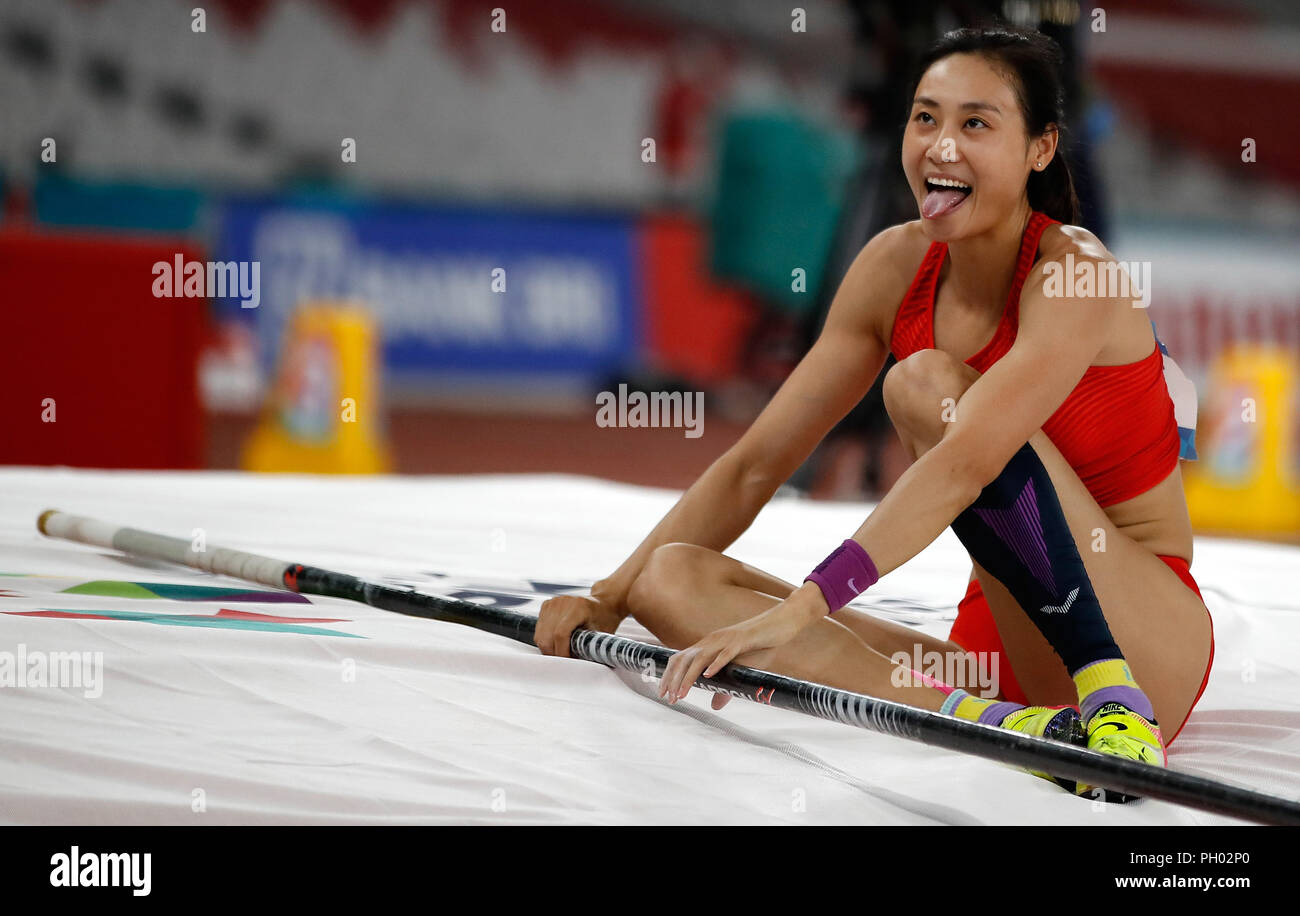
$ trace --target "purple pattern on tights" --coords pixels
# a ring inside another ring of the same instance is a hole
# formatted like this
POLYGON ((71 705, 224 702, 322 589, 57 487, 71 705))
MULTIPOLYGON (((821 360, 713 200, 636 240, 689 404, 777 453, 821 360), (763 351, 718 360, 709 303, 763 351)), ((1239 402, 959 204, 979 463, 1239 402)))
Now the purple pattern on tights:
POLYGON ((1035 577, 1055 598, 1057 594, 1037 506, 1036 492, 1031 478, 1013 505, 1006 509, 978 508, 974 510, 979 516, 1013 551, 1035 577))

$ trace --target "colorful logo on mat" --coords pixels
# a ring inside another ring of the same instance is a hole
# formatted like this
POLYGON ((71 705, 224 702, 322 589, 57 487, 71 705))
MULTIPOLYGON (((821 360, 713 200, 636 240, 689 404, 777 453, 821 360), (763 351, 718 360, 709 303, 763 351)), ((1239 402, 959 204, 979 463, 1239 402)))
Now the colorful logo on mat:
POLYGON ((364 637, 305 624, 350 622, 341 618, 286 617, 223 609, 212 615, 154 613, 130 611, 100 610, 44 609, 35 611, 10 611, 1 613, 13 616, 90 620, 115 620, 140 622, 171 626, 249 630, 358 638, 364 637))
POLYGON ((185 584, 133 582, 110 580, 95 580, 60 590, 59 594, 75 594, 136 599, 164 599, 178 601, 284 603, 311 603, 306 597, 294 592, 208 586, 185 584))
MULTIPOLYGON (((12 616, 89 620, 112 620, 149 623, 156 625, 246 630, 355 638, 366 638, 357 635, 325 628, 317 625, 352 621, 347 618, 302 617, 267 614, 223 608, 211 614, 174 613, 105 609, 42 608, 37 610, 0 612, 12 616)), ((285 603, 310 604, 309 599, 294 592, 169 583, 157 583, 110 580, 96 580, 54 590, 57 595, 80 595, 137 600, 161 600, 187 602, 232 603, 285 603)), ((12 589, 0 590, 0 598, 34 597, 12 589)), ((0 573, 0 576, 19 578, 21 574, 0 573)), ((30 577, 38 581, 44 577, 30 577)))

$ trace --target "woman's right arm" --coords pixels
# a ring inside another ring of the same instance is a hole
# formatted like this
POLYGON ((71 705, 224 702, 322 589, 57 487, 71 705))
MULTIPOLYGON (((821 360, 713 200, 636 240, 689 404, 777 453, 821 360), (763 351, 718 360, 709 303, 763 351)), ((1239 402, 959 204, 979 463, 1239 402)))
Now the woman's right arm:
POLYGON ((739 441, 712 463, 617 570, 592 586, 591 597, 557 596, 542 604, 535 641, 544 653, 568 657, 571 632, 579 626, 611 633, 630 612, 626 597, 655 549, 668 543, 685 542, 723 551, 745 532, 782 483, 804 462, 823 438, 866 394, 884 364, 888 348, 880 333, 884 308, 896 308, 909 279, 898 274, 901 225, 884 231, 864 247, 846 273, 829 310, 824 327, 817 340, 739 441))

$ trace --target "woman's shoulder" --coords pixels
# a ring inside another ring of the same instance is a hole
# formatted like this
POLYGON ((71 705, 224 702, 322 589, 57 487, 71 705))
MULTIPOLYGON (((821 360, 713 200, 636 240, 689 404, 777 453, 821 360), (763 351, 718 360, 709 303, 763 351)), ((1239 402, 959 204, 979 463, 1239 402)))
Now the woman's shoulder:
POLYGON ((895 224, 880 231, 867 243, 867 248, 874 246, 879 250, 906 261, 911 260, 916 261, 906 273, 912 274, 931 245, 931 240, 925 235, 920 218, 895 224))
POLYGON ((920 219, 894 225, 880 231, 865 244, 854 263, 854 269, 871 277, 883 301, 896 307, 909 288, 931 244, 921 228, 920 219))
POLYGON ((1025 293, 1032 292, 1031 300, 1047 319, 1056 322, 1060 317, 1060 297, 1089 299, 1082 307, 1094 322, 1103 314, 1111 318, 1107 340, 1093 364, 1098 366, 1121 365, 1139 361, 1150 353, 1155 341, 1146 312, 1137 306, 1145 303, 1149 294, 1149 273, 1139 264, 1126 264, 1115 257, 1094 233, 1080 226, 1052 223, 1044 229, 1039 243, 1038 257, 1022 292, 1020 311, 1022 323, 1025 315, 1025 293))
POLYGON ((1116 298, 1108 287, 1121 285, 1111 281, 1122 266, 1096 235, 1089 230, 1079 226, 1052 222, 1045 227, 1040 235, 1036 254, 1022 288, 1022 306, 1026 294, 1043 294, 1049 297, 1084 295, 1090 298, 1116 298), (1080 293, 1072 293, 1074 289, 1085 290, 1080 293))
POLYGON ((888 345, 895 317, 929 249, 930 241, 923 233, 919 219, 894 225, 880 231, 863 246, 849 270, 845 282, 858 290, 858 300, 866 303, 878 336, 888 345))
POLYGON ((1114 260, 1114 256, 1094 233, 1084 227, 1061 223, 1051 223, 1043 230, 1038 247, 1038 262, 1063 260, 1066 255, 1073 255, 1075 260, 1086 259, 1106 261, 1114 260))

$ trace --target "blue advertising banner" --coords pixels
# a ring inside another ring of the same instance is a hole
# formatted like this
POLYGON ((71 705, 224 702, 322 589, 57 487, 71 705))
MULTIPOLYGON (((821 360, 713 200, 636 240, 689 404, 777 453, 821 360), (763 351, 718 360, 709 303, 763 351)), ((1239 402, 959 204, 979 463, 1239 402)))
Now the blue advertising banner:
POLYGON ((352 299, 371 309, 381 329, 385 369, 391 372, 552 373, 595 376, 628 361, 640 345, 641 297, 633 220, 625 217, 411 205, 281 197, 227 199, 222 206, 214 257, 221 261, 257 262, 260 290, 254 306, 230 297, 215 303, 221 316, 255 320, 266 358, 274 355, 289 314, 298 303, 312 299, 352 299))

